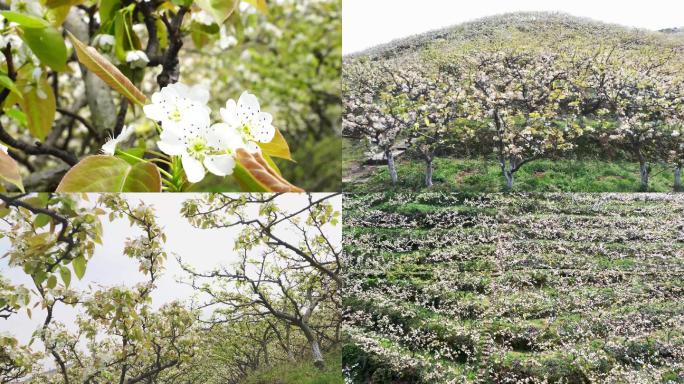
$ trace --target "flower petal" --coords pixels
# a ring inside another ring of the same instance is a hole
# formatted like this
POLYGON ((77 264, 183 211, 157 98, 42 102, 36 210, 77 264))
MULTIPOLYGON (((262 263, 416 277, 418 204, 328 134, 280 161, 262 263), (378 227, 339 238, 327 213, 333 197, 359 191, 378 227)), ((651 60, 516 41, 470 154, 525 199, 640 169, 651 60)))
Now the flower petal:
POLYGON ((185 97, 190 99, 201 104, 205 105, 208 103, 210 96, 209 91, 205 85, 201 84, 197 84, 189 88, 188 93, 185 97))
POLYGON ((262 150, 261 149, 256 142, 252 141, 250 141, 246 144, 245 149, 250 153, 258 153, 262 150))
POLYGON ((115 150, 118 143, 119 142, 115 139, 110 139, 101 147, 101 151, 103 154, 112 156, 115 154, 115 150))
POLYGON ((184 145, 180 144, 175 144, 162 141, 157 141, 157 145, 162 152, 169 155, 182 155, 187 153, 184 145))
POLYGON ((225 154, 227 155, 210 155, 205 157, 204 164, 208 171, 216 175, 221 176, 226 176, 232 174, 235 166, 235 160, 233 156, 225 154))
POLYGON ((233 149, 240 147, 244 144, 242 139, 235 127, 224 123, 218 123, 211 126, 207 132, 205 138, 207 140, 207 144, 213 148, 218 150, 233 149))
POLYGON ((133 125, 129 125, 124 127, 119 135, 116 139, 118 142, 122 142, 128 140, 130 137, 135 131, 135 127, 133 125))
POLYGON ((202 180, 205 175, 205 171, 204 167, 200 161, 188 155, 183 155, 181 159, 183 167, 187 177, 188 181, 192 183, 196 183, 202 180))
POLYGON ((271 125, 272 117, 269 113, 259 113, 256 117, 252 122, 250 126, 250 132, 253 137, 258 141, 263 143, 270 142, 275 134, 275 128, 271 125))
POLYGON ((157 144, 161 151, 169 155, 182 155, 187 153, 186 148, 186 144, 183 138, 172 129, 165 129, 160 135, 160 139, 157 144))
POLYGON ((154 103, 143 106, 143 110, 145 114, 149 119, 157 121, 162 121, 167 119, 168 113, 165 106, 164 102, 159 103, 154 103))
POLYGON ((224 122, 231 125, 239 125, 240 123, 237 113, 237 104, 233 99, 229 99, 226 103, 226 108, 220 108, 220 114, 224 122))
POLYGON ((255 95, 254 95, 246 91, 241 94, 241 95, 238 101, 237 106, 237 115, 241 122, 249 122, 260 112, 260 108, 258 100, 255 95))

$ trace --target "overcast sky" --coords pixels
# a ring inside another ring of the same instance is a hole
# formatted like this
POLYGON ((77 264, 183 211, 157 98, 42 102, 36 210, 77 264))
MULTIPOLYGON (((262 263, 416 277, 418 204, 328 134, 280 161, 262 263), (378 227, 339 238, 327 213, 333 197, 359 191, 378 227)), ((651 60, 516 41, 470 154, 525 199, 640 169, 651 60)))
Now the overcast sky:
MULTIPOLYGON (((193 289, 177 281, 184 274, 173 255, 178 254, 185 263, 191 264, 199 271, 206 270, 218 265, 227 265, 237 260, 233 247, 233 240, 240 228, 218 229, 195 229, 179 213, 183 201, 198 196, 189 194, 126 194, 132 206, 136 206, 141 199, 155 207, 159 224, 163 227, 168 238, 165 248, 169 254, 164 274, 158 281, 158 287, 153 293, 153 304, 156 308, 175 299, 190 300, 194 295, 193 289)), ((96 248, 95 255, 88 264, 83 280, 79 281, 74 276, 71 285, 79 290, 120 285, 130 286, 146 278, 139 272, 137 263, 122 254, 126 238, 139 236, 141 232, 130 228, 127 218, 110 223, 107 218, 103 218, 103 245, 96 248)), ((24 343, 30 339, 32 333, 44 318, 43 312, 35 308, 30 320, 24 310, 6 320, 0 319, 0 332, 8 332, 24 343)), ((0 259, 0 273, 13 283, 33 287, 29 279, 19 268, 8 268, 6 259, 0 259)), ((276 200, 280 207, 288 207, 292 212, 305 206, 307 200, 305 194, 289 194, 280 197, 276 200)), ((72 329, 77 312, 64 304, 55 309, 55 318, 72 329)), ((338 226, 330 232, 331 240, 339 243, 341 239, 341 230, 338 226)), ((8 250, 9 242, 3 238, 0 242, 0 256, 8 250)), ((336 209, 341 209, 341 197, 337 196, 329 201, 333 203, 336 209)), ((91 200, 97 200, 94 195, 91 200)), ((46 365, 51 366, 51 360, 46 365)))
POLYGON ((559 11, 606 22, 654 30, 684 26, 684 0, 676 0, 519 0, 422 0, 418 1, 398 0, 343 0, 343 54, 352 53, 399 38, 501 13, 524 11, 559 11))

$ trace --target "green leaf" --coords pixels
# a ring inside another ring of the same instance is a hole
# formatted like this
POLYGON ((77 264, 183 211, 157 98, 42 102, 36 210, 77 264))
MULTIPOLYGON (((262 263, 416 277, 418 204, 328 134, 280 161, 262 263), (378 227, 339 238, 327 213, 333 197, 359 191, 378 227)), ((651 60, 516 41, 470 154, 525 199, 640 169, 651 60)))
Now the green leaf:
POLYGON ((116 156, 122 159, 133 166, 141 161, 136 159, 132 157, 142 159, 146 151, 145 148, 138 147, 134 147, 126 150, 118 150, 117 148, 117 153, 121 152, 132 156, 120 155, 116 156))
POLYGON ((51 275, 48 279, 46 285, 48 289, 50 289, 55 288, 55 287, 57 283, 57 279, 55 275, 51 275))
POLYGON ((60 273, 62 280, 67 288, 68 287, 69 287, 71 279, 71 272, 67 267, 61 266, 60 267, 60 273))
POLYGON ((99 3, 99 13, 102 25, 105 26, 113 19, 116 13, 121 7, 121 0, 101 0, 99 3))
POLYGON ((74 270, 74 272, 79 280, 82 279, 85 273, 86 267, 86 261, 83 255, 79 255, 78 257, 74 258, 72 262, 72 266, 74 270))
POLYGON ((20 176, 18 165, 15 160, 11 158, 8 154, 3 151, 0 151, 0 179, 4 180, 14 185, 18 188, 23 192, 24 190, 21 175, 20 176))
POLYGON ((275 134, 271 142, 267 143, 257 143, 261 148, 263 152, 273 157, 277 157, 293 161, 288 144, 278 129, 276 129, 275 134))
POLYGON ((21 37, 31 49, 34 54, 40 59, 41 63, 46 64, 56 71, 62 72, 66 70, 67 50, 61 33, 52 26, 44 28, 24 28, 21 37))
POLYGON ((132 16, 133 7, 129 6, 118 11, 114 18, 115 53, 117 57, 121 62, 125 62, 126 52, 133 50, 138 50, 142 49, 141 43, 138 36, 134 31, 132 27, 133 23, 132 16))
POLYGON ((21 109, 26 115, 29 132, 40 141, 44 140, 52 128, 56 111, 56 103, 54 94, 52 88, 47 80, 45 72, 38 80, 37 83, 33 83, 30 67, 24 67, 27 68, 20 73, 21 79, 18 83, 18 88, 23 91, 23 98, 17 101, 21 109))
POLYGON ((97 155, 87 157, 71 168, 63 178, 57 188, 57 192, 161 192, 161 177, 158 169, 154 164, 147 162, 141 162, 134 165, 114 156, 97 155))
POLYGON ((51 221, 51 217, 45 214, 41 213, 39 213, 35 218, 33 222, 34 227, 36 228, 40 228, 50 223, 51 221))
POLYGON ((0 14, 8 20, 16 23, 23 27, 28 28, 45 28, 50 26, 49 22, 41 18, 22 13, 11 11, 2 11, 0 14))
POLYGON ((18 123, 20 126, 24 127, 28 125, 26 114, 16 107, 6 110, 4 113, 18 123))
POLYGON ((146 96, 124 75, 111 63, 93 48, 85 45, 77 39, 74 35, 67 31, 68 36, 76 51, 79 61, 87 68, 95 74, 116 91, 121 94, 134 104, 142 106, 146 100, 146 96))
POLYGON ((0 85, 7 89, 11 92, 18 96, 20 98, 24 97, 23 96, 15 84, 8 76, 4 75, 0 75, 0 85))
POLYGON ((218 25, 222 25, 231 15, 236 10, 239 0, 196 0, 195 3, 203 10, 211 15, 214 19, 218 25))

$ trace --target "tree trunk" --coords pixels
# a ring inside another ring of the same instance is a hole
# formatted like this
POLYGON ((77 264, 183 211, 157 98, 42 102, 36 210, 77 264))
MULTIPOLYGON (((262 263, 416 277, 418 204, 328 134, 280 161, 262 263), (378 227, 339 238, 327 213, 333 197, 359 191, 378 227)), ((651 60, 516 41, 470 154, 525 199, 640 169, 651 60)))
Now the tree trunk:
POLYGON ((649 182, 648 177, 649 179, 648 168, 647 164, 644 160, 640 160, 640 189, 643 191, 647 191, 649 182))
POLYGON ((318 340, 315 339, 310 342, 312 349, 312 354, 314 362, 314 364, 319 370, 323 370, 324 366, 323 356, 322 355, 318 340))
POLYGON ((431 158, 427 159, 426 160, 426 167, 425 182, 425 186, 429 188, 433 186, 433 179, 432 181, 433 175, 433 169, 434 171, 433 165, 433 161, 431 158))
POLYGON ((311 347, 313 361, 315 366, 320 370, 324 369, 324 364, 323 357, 318 340, 312 331, 307 324, 303 323, 299 325, 311 347))
POLYGON ((514 178, 514 176, 512 172, 507 170, 504 170, 504 176, 506 179, 507 190, 512 190, 513 186, 514 178))
POLYGON ((386 148, 384 152, 387 160, 388 168, 392 182, 393 185, 396 185, 398 180, 397 173, 391 148, 386 148))
POLYGON ((674 191, 676 192, 680 192, 682 191, 681 182, 681 166, 677 165, 674 170, 674 191))
POLYGON ((514 177, 512 169, 512 165, 508 168, 505 160, 501 160, 500 162, 503 175, 506 180, 507 190, 511 190, 513 186, 514 178, 514 177))

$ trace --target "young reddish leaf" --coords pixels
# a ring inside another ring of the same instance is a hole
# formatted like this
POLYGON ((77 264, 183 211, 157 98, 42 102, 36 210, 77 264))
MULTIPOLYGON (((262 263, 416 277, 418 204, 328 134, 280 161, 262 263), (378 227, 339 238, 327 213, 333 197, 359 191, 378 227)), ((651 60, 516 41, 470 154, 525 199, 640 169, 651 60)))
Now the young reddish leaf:
POLYGON ((79 60, 83 65, 95 74, 116 91, 123 95, 132 103, 142 106, 146 102, 146 97, 131 81, 103 56, 93 48, 85 45, 77 39, 74 35, 67 31, 67 35, 74 46, 79 60))
POLYGON ((21 175, 20 175, 18 166, 15 160, 10 157, 6 152, 0 151, 0 178, 14 185, 18 188, 23 192, 24 190, 21 175))
POLYGON ((252 179, 267 191, 276 192, 303 192, 303 190, 293 185, 286 180, 275 171, 260 154, 251 154, 243 149, 237 149, 236 154, 237 162, 243 167, 252 179))

